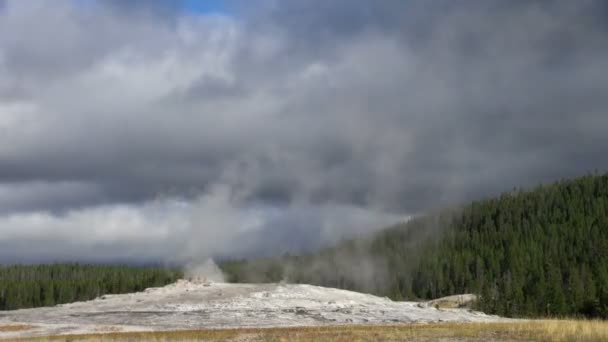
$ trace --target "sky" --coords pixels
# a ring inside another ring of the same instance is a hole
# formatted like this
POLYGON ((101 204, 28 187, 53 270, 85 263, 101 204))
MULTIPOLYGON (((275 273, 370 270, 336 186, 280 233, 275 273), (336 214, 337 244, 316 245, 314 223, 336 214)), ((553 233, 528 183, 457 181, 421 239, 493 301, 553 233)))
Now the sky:
POLYGON ((186 263, 211 257, 233 257, 280 254, 324 246, 351 236, 371 233, 383 227, 432 210, 564 178, 608 169, 608 6, 605 1, 391 0, 198 1, 0 0, 0 262, 113 261, 186 263))
POLYGON ((219 13, 228 14, 223 0, 186 0, 182 6, 183 6, 184 11, 206 14, 213 13, 219 13))

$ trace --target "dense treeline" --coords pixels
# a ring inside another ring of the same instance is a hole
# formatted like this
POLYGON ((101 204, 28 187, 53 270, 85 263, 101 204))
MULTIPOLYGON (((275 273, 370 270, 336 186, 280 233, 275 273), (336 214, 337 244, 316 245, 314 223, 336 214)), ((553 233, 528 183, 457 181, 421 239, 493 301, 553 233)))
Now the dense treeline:
POLYGON ((148 287, 162 286, 175 281, 182 276, 180 272, 161 268, 100 265, 64 264, 50 264, 48 265, 18 265, 0 266, 0 310, 7 310, 45 306, 84 300, 89 300, 105 294, 113 294, 140 291, 148 287))
POLYGON ((506 194, 496 199, 473 203, 455 218, 435 251, 423 260, 416 271, 413 286, 414 294, 428 296, 467 291, 474 291, 482 295, 481 307, 488 311, 506 315, 524 316, 551 315, 579 315, 608 317, 608 175, 585 177, 570 181, 564 181, 526 193, 506 194))
POLYGON ((579 316, 608 318, 608 175, 590 175, 572 180, 564 180, 551 185, 537 187, 531 191, 513 191, 496 198, 474 202, 460 209, 415 218, 406 223, 388 229, 368 239, 348 241, 313 255, 289 256, 273 259, 227 262, 222 265, 232 281, 275 281, 283 279, 369 292, 397 299, 426 299, 461 293, 480 293, 479 308, 487 312, 510 316, 579 316))

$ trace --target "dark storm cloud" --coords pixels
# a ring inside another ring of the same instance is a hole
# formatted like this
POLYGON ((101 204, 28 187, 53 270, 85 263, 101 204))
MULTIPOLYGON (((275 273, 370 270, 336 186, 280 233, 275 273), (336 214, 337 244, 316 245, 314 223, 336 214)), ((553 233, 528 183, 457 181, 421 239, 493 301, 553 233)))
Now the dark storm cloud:
POLYGON ((176 2, 69 2, 6 2, 0 13, 0 207, 4 241, 25 241, 54 229, 60 237, 88 224, 90 232, 75 239, 102 250, 149 233, 151 245, 169 238, 171 248, 155 257, 186 259, 209 255, 305 248, 354 232, 357 221, 374 228, 405 216, 509 190, 597 170, 608 170, 608 97, 607 7, 603 1, 329 1, 226 1, 229 14, 188 13, 176 2), (131 224, 113 237, 110 233, 125 219, 131 224), (296 246, 286 240, 298 235, 296 246))
MULTIPOLYGON (((508 2, 461 2, 456 6, 424 6, 419 2, 363 2, 333 3, 323 12, 308 11, 315 3, 285 5, 272 13, 284 14, 278 22, 299 37, 300 32, 311 32, 309 44, 346 35, 350 38, 378 31, 382 35, 397 38, 405 52, 402 57, 411 59, 412 74, 401 74, 402 70, 391 70, 402 77, 394 83, 383 84, 372 78, 360 89, 348 89, 377 121, 387 118, 386 126, 378 129, 378 139, 395 125, 412 136, 411 141, 403 142, 403 152, 396 151, 391 155, 398 161, 391 168, 398 170, 388 181, 390 189, 382 194, 406 210, 423 210, 430 205, 478 197, 520 185, 529 185, 608 166, 596 157, 606 151, 606 140, 598 128, 593 134, 583 122, 590 120, 605 127, 608 119, 602 112, 607 103, 601 94, 606 88, 605 58, 607 53, 605 19, 597 13, 605 13, 605 5, 594 0, 574 4, 566 2, 508 2), (422 8, 423 17, 436 19, 411 31, 407 22, 402 25, 393 20, 395 12, 402 18, 408 18, 422 8), (388 11, 369 10, 369 6, 379 6, 388 11)), ((378 190, 377 184, 372 184, 368 193, 378 190)), ((360 67, 374 69, 370 62, 360 67)), ((381 64, 384 56, 378 53, 377 60, 381 64)))

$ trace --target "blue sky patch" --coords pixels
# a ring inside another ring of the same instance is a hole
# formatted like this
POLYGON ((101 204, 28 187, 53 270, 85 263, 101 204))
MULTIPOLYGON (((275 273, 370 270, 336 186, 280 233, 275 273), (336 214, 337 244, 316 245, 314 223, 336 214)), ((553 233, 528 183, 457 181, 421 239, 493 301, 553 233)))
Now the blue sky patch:
POLYGON ((204 13, 223 12, 226 10, 224 0, 184 0, 183 6, 185 10, 198 13, 204 13))

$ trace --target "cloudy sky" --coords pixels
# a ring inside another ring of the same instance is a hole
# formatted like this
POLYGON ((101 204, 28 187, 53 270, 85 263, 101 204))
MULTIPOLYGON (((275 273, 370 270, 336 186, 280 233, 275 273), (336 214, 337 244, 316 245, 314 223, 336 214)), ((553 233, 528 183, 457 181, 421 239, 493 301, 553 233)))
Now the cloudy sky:
POLYGON ((183 262, 213 256, 273 254, 331 243, 345 236, 369 232, 412 215, 525 186, 608 169, 608 6, 605 1, 382 0, 204 1, 0 0, 0 262, 73 260, 104 261, 122 260, 183 262))

